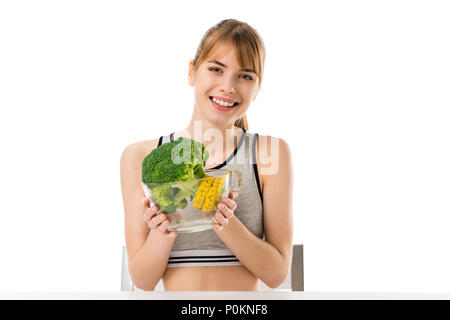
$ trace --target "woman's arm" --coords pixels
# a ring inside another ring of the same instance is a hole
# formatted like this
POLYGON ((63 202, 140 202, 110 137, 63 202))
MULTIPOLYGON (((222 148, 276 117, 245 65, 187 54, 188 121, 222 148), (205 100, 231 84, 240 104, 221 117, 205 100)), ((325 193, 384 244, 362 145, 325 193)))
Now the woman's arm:
MULTIPOLYGON (((292 258, 292 239, 293 231, 292 206, 293 172, 290 152, 288 144, 280 138, 264 137, 263 141, 268 144, 263 148, 274 151, 270 156, 270 167, 278 170, 266 170, 264 177, 263 200, 265 241, 255 236, 233 215, 228 224, 220 231, 214 228, 218 235, 247 269, 271 288, 275 288, 281 285, 287 276, 292 258)), ((265 161, 260 161, 264 153, 258 150, 258 168, 263 163, 267 164, 269 159, 265 157, 265 161)), ((264 172, 264 166, 259 171, 264 172)))
MULTIPOLYGON (((162 277, 166 269, 171 249, 175 239, 172 234, 164 234, 155 229, 150 230, 147 223, 143 220, 145 208, 142 204, 142 200, 145 196, 142 187, 141 179, 142 161, 145 155, 138 144, 132 144, 123 151, 120 162, 121 184, 125 215, 125 234, 128 257, 128 263, 130 275, 135 286, 143 290, 154 290, 159 281, 162 277)), ((157 140, 151 140, 152 148, 157 147, 157 140)))

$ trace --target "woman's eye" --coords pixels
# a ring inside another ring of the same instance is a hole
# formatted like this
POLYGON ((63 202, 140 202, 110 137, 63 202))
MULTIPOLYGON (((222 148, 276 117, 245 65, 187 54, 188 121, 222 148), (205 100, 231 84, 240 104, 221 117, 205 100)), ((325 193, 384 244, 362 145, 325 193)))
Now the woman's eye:
MULTIPOLYGON (((243 74, 242 76, 244 77, 248 77, 246 78, 248 81, 252 81, 253 79, 254 78, 248 75, 243 74)), ((221 71, 221 69, 216 67, 212 67, 207 70, 209 70, 215 72, 217 72, 213 70, 216 70, 221 71)))
POLYGON ((219 70, 220 72, 220 69, 216 67, 213 67, 208 69, 212 71, 213 70, 219 70))

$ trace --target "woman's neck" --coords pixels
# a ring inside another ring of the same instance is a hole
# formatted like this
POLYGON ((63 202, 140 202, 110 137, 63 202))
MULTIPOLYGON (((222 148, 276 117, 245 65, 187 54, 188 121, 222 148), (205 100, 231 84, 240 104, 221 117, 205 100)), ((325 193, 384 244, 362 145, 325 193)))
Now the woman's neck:
POLYGON ((204 144, 210 155, 208 163, 219 164, 223 162, 237 146, 239 137, 243 134, 243 130, 240 128, 233 125, 221 128, 201 121, 191 121, 187 128, 175 133, 174 140, 181 136, 188 137, 204 144))

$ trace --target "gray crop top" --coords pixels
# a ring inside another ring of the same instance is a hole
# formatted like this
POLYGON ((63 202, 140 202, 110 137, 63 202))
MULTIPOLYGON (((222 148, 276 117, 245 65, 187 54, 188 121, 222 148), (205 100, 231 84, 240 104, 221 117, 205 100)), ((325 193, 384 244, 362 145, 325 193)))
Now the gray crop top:
MULTIPOLYGON (((243 129, 235 150, 223 163, 211 169, 233 169, 240 170, 243 175, 243 186, 236 199, 237 207, 233 214, 256 236, 264 240, 263 214, 263 199, 257 169, 256 155, 255 151, 258 134, 254 134, 243 129)), ((178 233, 171 251, 167 267, 204 266, 216 266, 241 265, 241 263, 228 247, 217 235, 213 229, 192 233, 178 233)), ((169 141, 174 141, 174 132, 169 135, 160 137, 158 146, 169 141)))

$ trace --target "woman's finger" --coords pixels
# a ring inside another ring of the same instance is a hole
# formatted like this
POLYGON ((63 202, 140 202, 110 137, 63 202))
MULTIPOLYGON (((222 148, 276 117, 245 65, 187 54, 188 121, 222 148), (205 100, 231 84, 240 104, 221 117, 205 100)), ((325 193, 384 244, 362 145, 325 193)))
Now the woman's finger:
POLYGON ((177 235, 176 231, 171 231, 173 232, 169 232, 167 235, 169 239, 170 238, 171 239, 176 237, 177 235))
POLYGON ((151 219, 150 224, 152 229, 156 229, 165 219, 165 215, 163 214, 159 214, 157 215, 151 219))
POLYGON ((150 221, 155 215, 158 210, 154 210, 156 209, 153 207, 149 208, 147 208, 144 212, 144 220, 146 220, 150 221))
POLYGON ((229 193, 229 198, 234 199, 236 199, 238 196, 238 192, 236 191, 232 191, 232 189, 229 193))
POLYGON ((221 212, 217 212, 215 216, 217 221, 218 221, 221 226, 224 226, 228 224, 228 219, 224 217, 224 216, 221 212))
POLYGON ((231 210, 234 211, 236 209, 237 205, 235 201, 230 199, 231 198, 223 197, 221 201, 223 203, 231 210))
POLYGON ((156 205, 154 205, 150 207, 151 212, 155 214, 158 213, 159 209, 156 205))
POLYGON ((165 233, 166 233, 167 229, 167 226, 168 228, 170 222, 168 220, 164 220, 159 226, 158 228, 160 232, 165 233))
POLYGON ((230 218, 233 216, 233 211, 235 210, 231 210, 228 206, 223 203, 220 203, 218 206, 218 208, 223 215, 227 218, 229 219, 230 218))
POLYGON ((141 201, 141 205, 144 207, 149 207, 150 201, 148 198, 143 198, 141 201))

